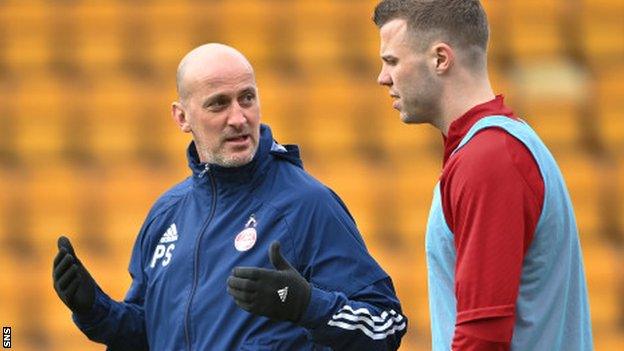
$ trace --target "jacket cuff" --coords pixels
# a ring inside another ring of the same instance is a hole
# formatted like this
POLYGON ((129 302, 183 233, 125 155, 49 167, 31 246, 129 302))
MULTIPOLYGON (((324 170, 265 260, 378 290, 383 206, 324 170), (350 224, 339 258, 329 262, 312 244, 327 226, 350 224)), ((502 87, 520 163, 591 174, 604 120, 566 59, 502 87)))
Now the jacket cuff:
POLYGON ((96 288, 95 299, 92 307, 90 311, 86 313, 82 314, 78 314, 74 313, 72 315, 74 322, 81 330, 87 330, 99 324, 109 313, 111 305, 111 298, 98 288, 96 288))
POLYGON ((314 329, 327 322, 328 316, 333 310, 336 301, 336 297, 334 293, 328 292, 312 286, 310 300, 306 310, 298 324, 308 329, 314 329))

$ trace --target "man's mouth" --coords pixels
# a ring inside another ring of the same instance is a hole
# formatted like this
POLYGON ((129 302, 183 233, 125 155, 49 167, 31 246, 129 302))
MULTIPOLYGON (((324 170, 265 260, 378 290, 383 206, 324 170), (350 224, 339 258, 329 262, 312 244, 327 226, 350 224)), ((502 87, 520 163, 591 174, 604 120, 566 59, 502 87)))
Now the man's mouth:
POLYGON ((400 96, 396 94, 391 93, 390 96, 393 100, 393 108, 398 110, 400 107, 400 96))
POLYGON ((227 142, 236 143, 240 143, 248 141, 251 135, 245 134, 241 135, 227 138, 224 140, 227 142))

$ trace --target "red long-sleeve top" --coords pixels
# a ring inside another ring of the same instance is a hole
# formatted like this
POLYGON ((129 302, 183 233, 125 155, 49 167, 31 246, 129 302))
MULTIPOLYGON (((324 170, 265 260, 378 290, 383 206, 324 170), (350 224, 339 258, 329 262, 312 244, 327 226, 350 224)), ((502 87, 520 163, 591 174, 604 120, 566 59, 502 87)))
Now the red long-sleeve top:
POLYGON ((477 133, 471 140, 455 154, 451 154, 472 126, 481 118, 492 115, 503 115, 515 119, 512 111, 504 105, 503 96, 498 96, 493 100, 475 107, 451 123, 445 141, 444 167, 440 180, 443 209, 446 221, 454 234, 457 260, 455 267, 455 291, 457 302, 457 317, 452 347, 456 351, 478 350, 482 351, 509 350, 513 333, 515 318, 515 305, 518 294, 524 256, 530 244, 540 215, 544 197, 544 184, 536 162, 524 144, 500 128, 488 128, 477 133))

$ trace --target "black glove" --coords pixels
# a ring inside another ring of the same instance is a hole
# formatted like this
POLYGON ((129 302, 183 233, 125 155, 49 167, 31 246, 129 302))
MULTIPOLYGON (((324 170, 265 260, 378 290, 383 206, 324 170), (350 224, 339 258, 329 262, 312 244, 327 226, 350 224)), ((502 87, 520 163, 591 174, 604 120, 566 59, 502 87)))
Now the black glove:
POLYGON ((55 291, 68 308, 78 315, 88 313, 91 309, 95 300, 96 283, 80 261, 76 256, 73 248, 68 238, 61 236, 58 240, 58 247, 59 251, 54 260, 53 267, 53 282, 55 291))
POLYGON ((309 304, 311 292, 311 286, 288 262, 281 254, 279 242, 275 241, 271 245, 269 251, 269 258, 276 270, 246 267, 237 267, 233 269, 232 274, 227 281, 227 292, 233 297, 236 304, 243 309, 252 313, 265 316, 273 320, 298 322, 309 304))

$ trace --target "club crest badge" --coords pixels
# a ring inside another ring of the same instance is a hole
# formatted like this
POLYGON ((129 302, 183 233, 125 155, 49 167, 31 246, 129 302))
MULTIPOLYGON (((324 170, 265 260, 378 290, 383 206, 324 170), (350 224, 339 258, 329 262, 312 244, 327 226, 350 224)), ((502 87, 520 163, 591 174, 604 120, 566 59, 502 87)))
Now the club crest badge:
POLYGON ((240 252, 248 251, 255 245, 257 238, 256 226, 256 222, 253 213, 246 224, 244 229, 237 235, 234 241, 234 245, 236 249, 240 252))

